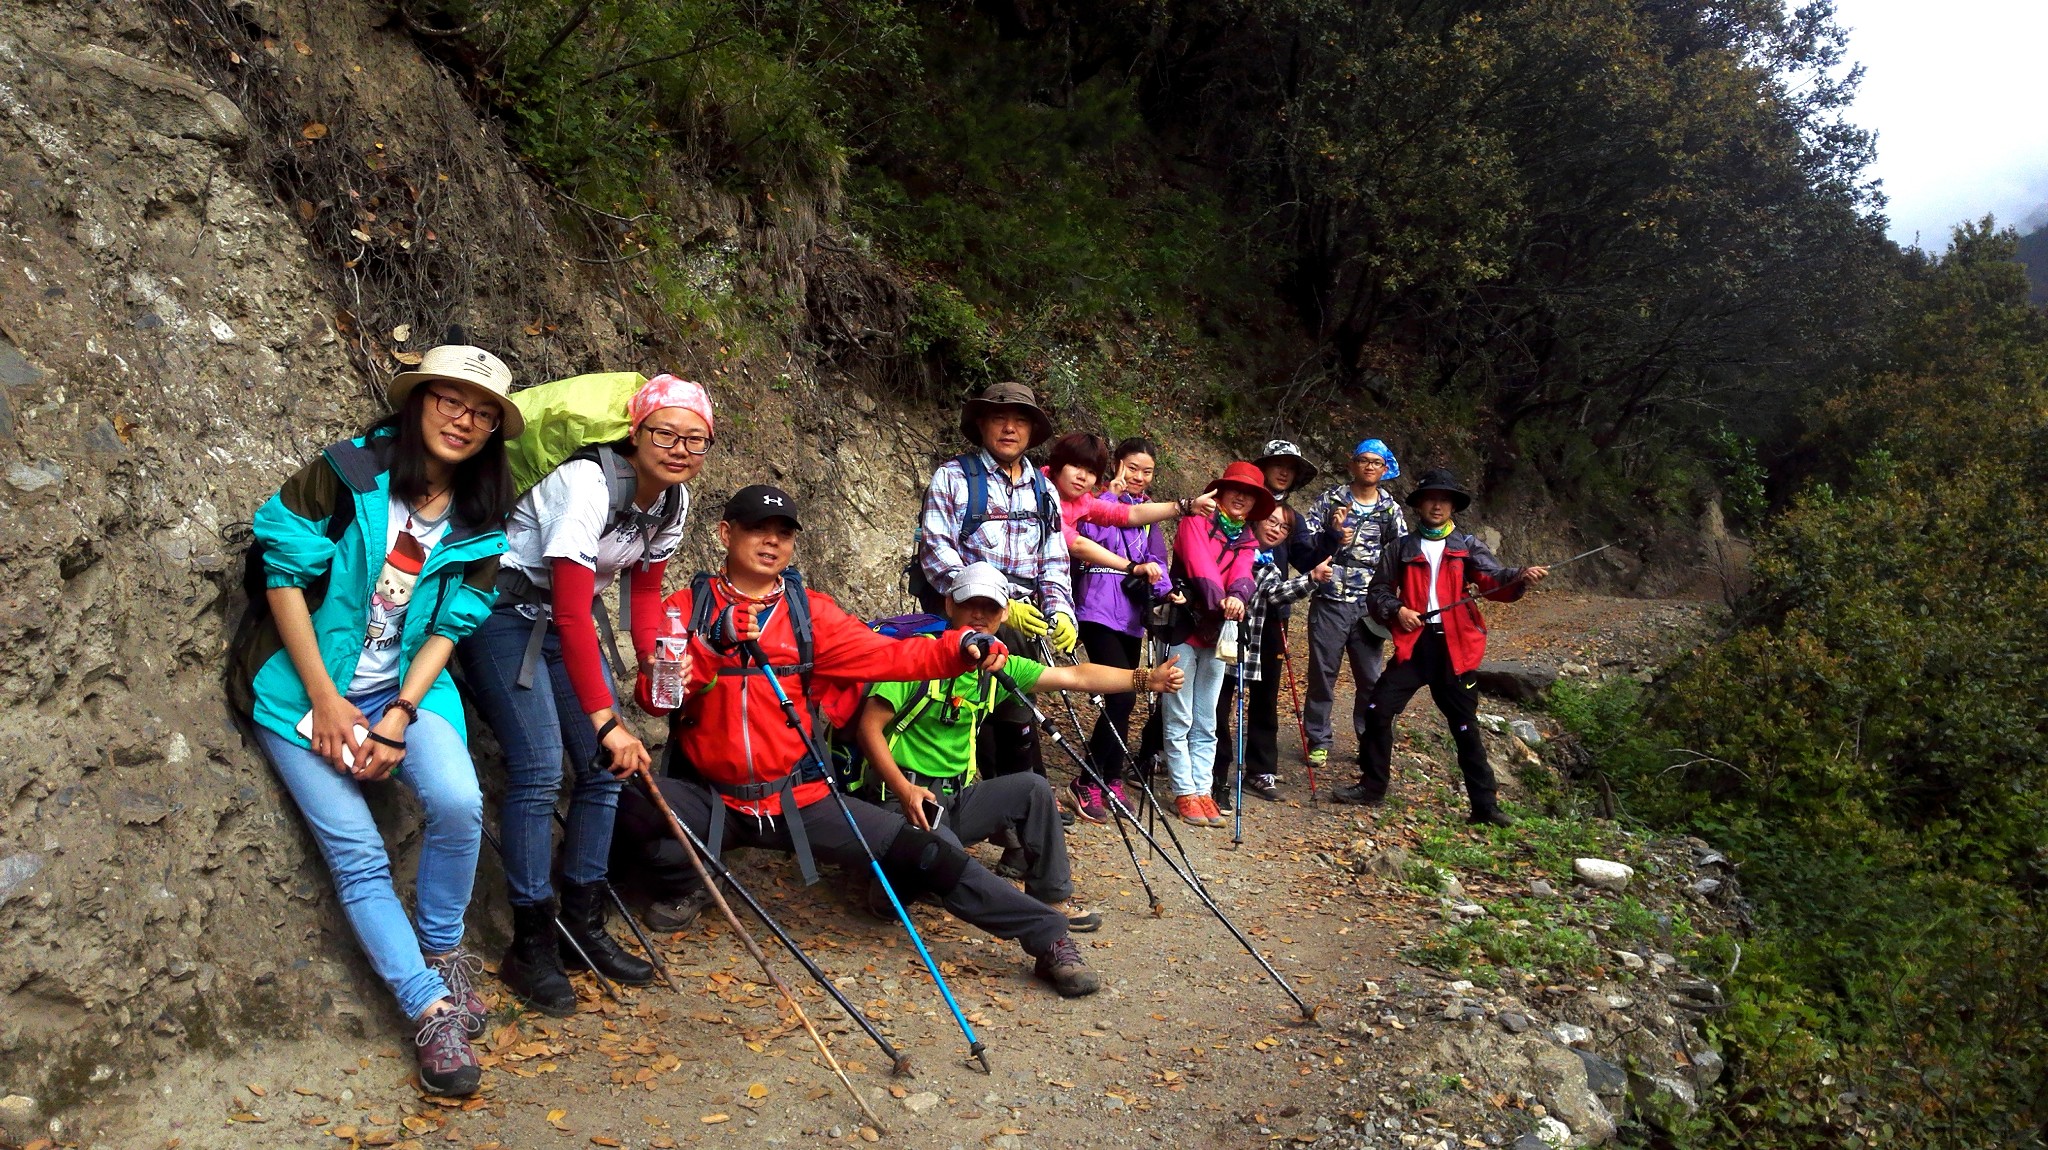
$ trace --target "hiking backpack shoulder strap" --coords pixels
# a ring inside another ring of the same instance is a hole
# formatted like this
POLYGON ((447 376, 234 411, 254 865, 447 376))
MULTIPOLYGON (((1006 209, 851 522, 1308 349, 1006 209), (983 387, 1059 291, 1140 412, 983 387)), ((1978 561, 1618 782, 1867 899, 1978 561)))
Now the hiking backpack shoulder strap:
POLYGON ((1037 516, 1040 533, 1039 548, 1041 555, 1049 550, 1051 539, 1062 534, 1063 526, 1059 500, 1045 473, 1026 462, 1031 474, 1034 493, 1037 503, 1037 516))
POLYGON ((629 460, 607 444, 585 445, 570 455, 569 460, 589 460, 597 463, 604 478, 607 491, 607 513, 604 534, 609 534, 625 519, 634 514, 634 498, 637 493, 638 478, 629 460))
POLYGON ((988 472, 981 453, 977 451, 960 455, 956 459, 962 466, 966 481, 967 493, 958 539, 962 546, 975 535, 987 520, 988 494, 987 490, 988 472))
POLYGON ((707 635, 711 628, 715 605, 715 597, 711 590, 711 577, 709 573, 700 571, 693 575, 690 585, 692 604, 689 627, 692 633, 698 635, 707 635))

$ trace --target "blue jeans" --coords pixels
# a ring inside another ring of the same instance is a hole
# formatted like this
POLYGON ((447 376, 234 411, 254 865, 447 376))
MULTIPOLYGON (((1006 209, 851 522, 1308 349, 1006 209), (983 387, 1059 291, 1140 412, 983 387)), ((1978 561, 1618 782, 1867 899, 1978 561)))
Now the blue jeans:
POLYGON ((517 686, 517 676, 534 623, 514 609, 502 606, 458 646, 458 659, 478 707, 497 736, 504 753, 507 787, 501 811, 502 861, 513 905, 536 905, 554 896, 550 873, 554 841, 552 818, 563 782, 565 749, 574 772, 562 861, 562 877, 571 884, 604 882, 621 782, 593 762, 599 749, 595 732, 566 674, 557 630, 549 625, 530 689, 517 686))
POLYGON ((1214 648, 1183 643, 1172 646, 1171 653, 1186 676, 1180 690, 1164 696, 1164 746, 1169 776, 1176 796, 1209 795, 1212 783, 1216 748, 1216 706, 1227 668, 1218 658, 1214 648))
MULTIPOLYGON (((482 825, 480 789, 464 739, 447 721, 423 709, 405 734, 408 750, 394 777, 412 790, 424 810, 425 820, 416 878, 414 920, 409 920, 393 885, 389 856, 364 796, 364 784, 343 774, 318 755, 267 729, 258 728, 258 741, 299 808, 330 872, 339 900, 364 951, 409 1018, 415 1018, 449 992, 441 977, 425 964, 422 952, 443 954, 460 944, 473 885, 482 825)), ((398 691, 393 687, 349 699, 371 720, 379 719, 398 691)))

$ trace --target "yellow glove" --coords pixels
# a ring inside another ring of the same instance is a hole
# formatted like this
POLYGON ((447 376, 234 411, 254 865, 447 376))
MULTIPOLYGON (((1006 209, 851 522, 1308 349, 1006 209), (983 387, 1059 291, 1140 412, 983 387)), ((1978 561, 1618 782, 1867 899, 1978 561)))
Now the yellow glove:
POLYGON ((1073 617, 1065 613, 1058 613, 1053 616, 1049 632, 1050 644, 1056 652, 1063 655, 1070 655, 1074 652, 1078 636, 1077 626, 1073 617))
POLYGON ((1048 631, 1048 623, 1044 614, 1037 607, 1027 600, 1015 598, 1009 605, 1008 623, 1029 639, 1046 635, 1048 631))

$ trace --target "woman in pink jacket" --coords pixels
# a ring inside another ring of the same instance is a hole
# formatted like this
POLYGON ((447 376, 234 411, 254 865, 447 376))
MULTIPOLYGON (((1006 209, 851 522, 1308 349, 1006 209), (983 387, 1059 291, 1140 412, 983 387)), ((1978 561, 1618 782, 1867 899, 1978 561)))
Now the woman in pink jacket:
POLYGON ((1224 827, 1226 821, 1210 796, 1216 748, 1215 709, 1226 669, 1216 653, 1216 638, 1226 620, 1241 620, 1257 586, 1252 569, 1260 545, 1250 525, 1271 516, 1276 505, 1257 466, 1242 461, 1233 463, 1204 492, 1213 495, 1218 508, 1213 515, 1185 518, 1177 528, 1173 565, 1177 590, 1186 597, 1184 621, 1174 629, 1172 651, 1187 676, 1180 691, 1163 696, 1165 751, 1179 817, 1192 826, 1224 827))

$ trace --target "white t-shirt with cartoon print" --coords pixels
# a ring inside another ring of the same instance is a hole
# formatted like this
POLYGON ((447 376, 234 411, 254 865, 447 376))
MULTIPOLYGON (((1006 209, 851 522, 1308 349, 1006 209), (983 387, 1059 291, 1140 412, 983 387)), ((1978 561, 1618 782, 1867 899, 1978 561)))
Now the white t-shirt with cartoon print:
POLYGON ((346 694, 354 696, 397 685, 401 638, 414 588, 428 555, 448 531, 452 500, 439 519, 429 521, 417 517, 403 500, 393 495, 387 507, 386 557, 373 588, 365 631, 364 646, 346 694))
MULTIPOLYGON (((501 562, 522 572, 539 588, 551 588, 551 564, 564 557, 594 570, 596 591, 602 595, 621 571, 640 562, 658 562, 668 560, 680 545, 689 506, 689 492, 681 485, 671 486, 649 513, 663 516, 669 499, 681 500, 681 512, 667 528, 649 537, 628 520, 608 534, 603 530, 610 515, 610 494, 600 462, 575 458, 559 466, 518 501, 507 527, 507 550, 501 562)), ((521 608, 529 618, 535 617, 538 607, 521 608)))

